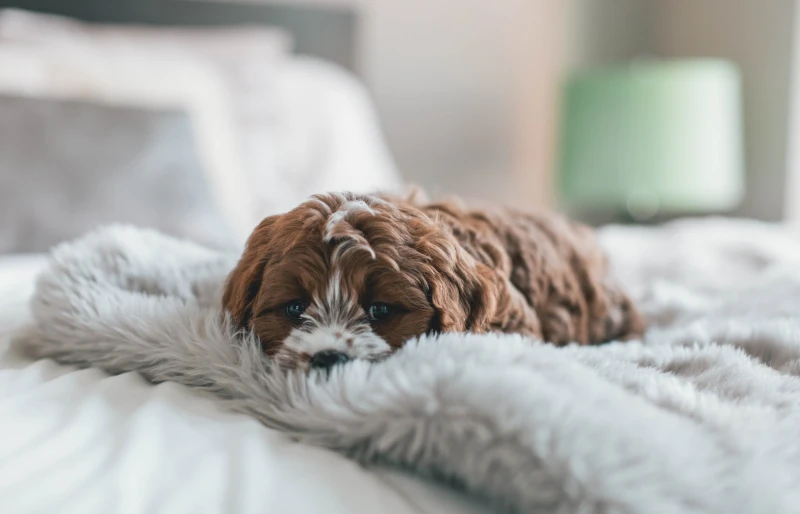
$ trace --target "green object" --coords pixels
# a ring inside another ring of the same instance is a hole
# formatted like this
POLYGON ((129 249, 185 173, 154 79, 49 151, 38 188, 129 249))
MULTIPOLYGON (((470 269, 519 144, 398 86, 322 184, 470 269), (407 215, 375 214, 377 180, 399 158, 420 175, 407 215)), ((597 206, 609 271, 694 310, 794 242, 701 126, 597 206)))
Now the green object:
POLYGON ((740 203, 743 193, 743 173, 740 80, 737 68, 729 62, 717 60, 638 61, 627 67, 577 74, 566 85, 563 109, 559 188, 563 199, 571 208, 609 208, 626 210, 635 217, 645 218, 658 212, 715 212, 731 210, 740 203))

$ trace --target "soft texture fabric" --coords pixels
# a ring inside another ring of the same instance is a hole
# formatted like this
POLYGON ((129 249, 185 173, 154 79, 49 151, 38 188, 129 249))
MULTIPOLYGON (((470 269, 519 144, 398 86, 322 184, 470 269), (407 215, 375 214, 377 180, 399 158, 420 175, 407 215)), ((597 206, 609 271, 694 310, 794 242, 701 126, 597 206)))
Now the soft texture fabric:
MULTIPOLYGON (((290 38, 282 30, 254 27, 208 28, 204 27, 171 27, 91 24, 60 16, 7 9, 0 11, 0 47, 29 52, 36 59, 48 59, 48 81, 55 90, 78 89, 77 94, 92 94, 97 98, 111 90, 115 99, 132 84, 146 83, 138 88, 155 98, 176 87, 173 69, 200 68, 210 79, 196 79, 194 84, 201 90, 211 82, 224 90, 224 124, 213 137, 204 137, 198 146, 207 156, 209 166, 235 168, 226 170, 233 177, 226 181, 220 176, 216 183, 220 203, 237 222, 241 222, 256 208, 245 187, 237 187, 236 181, 261 187, 265 178, 280 174, 275 162, 272 129, 278 109, 275 90, 279 74, 290 57, 290 38)), ((183 95, 190 98, 198 95, 190 88, 184 88, 183 95)), ((212 131, 201 118, 197 123, 200 130, 212 131)), ((30 63, 21 67, 29 73, 30 63)))
POLYGON ((231 247, 235 243, 230 236, 231 231, 215 200, 194 135, 194 126, 187 112, 181 110, 127 107, 52 98, 30 98, 0 95, 0 238, 0 253, 46 251, 56 244, 79 236, 97 226, 98 220, 130 223, 155 228, 172 235, 186 237, 202 243, 231 247))
POLYGON ((217 27, 109 25, 86 23, 64 17, 9 9, 0 11, 0 91, 8 81, 29 91, 46 88, 71 98, 117 100, 134 92, 149 99, 163 97, 180 88, 177 100, 194 100, 211 88, 222 95, 222 105, 204 105, 195 112, 200 141, 198 147, 205 157, 220 205, 227 213, 240 244, 262 217, 287 210, 317 191, 348 189, 361 192, 399 188, 400 181, 381 134, 374 109, 364 86, 346 71, 328 62, 291 56, 291 39, 286 32, 272 27, 246 26, 217 27), (194 80, 185 79, 187 68, 195 74, 194 80), (11 53, 11 59, 3 59, 3 53, 11 53))
POLYGON ((300 440, 340 451, 366 462, 394 463, 426 475, 443 476, 513 511, 564 512, 798 512, 800 470, 799 416, 800 370, 800 240, 783 229, 763 224, 711 220, 639 232, 635 229, 611 228, 601 234, 621 278, 626 281, 652 324, 643 341, 561 349, 512 336, 450 335, 413 342, 384 362, 372 365, 355 361, 329 375, 275 375, 253 339, 233 337, 218 308, 218 291, 232 258, 150 232, 114 227, 58 249, 40 279, 32 304, 34 323, 16 339, 26 353, 113 372, 138 371, 153 382, 174 381, 214 394, 226 407, 245 413, 300 440))
POLYGON ((184 197, 172 200, 180 216, 174 216, 161 205, 152 207, 160 221, 153 227, 209 243, 224 244, 226 240, 217 228, 221 222, 237 242, 245 237, 252 215, 241 202, 230 199, 246 197, 246 180, 236 146, 237 134, 229 103, 230 93, 217 73, 202 63, 166 54, 156 61, 140 53, 111 54, 67 44, 44 48, 0 40, 0 92, 10 100, 3 110, 8 124, 15 117, 24 120, 18 129, 21 140, 0 164, 3 187, 0 197, 9 213, 0 223, 0 248, 6 251, 32 251, 43 244, 52 245, 75 237, 101 223, 124 222, 146 223, 141 212, 132 215, 109 199, 108 186, 125 181, 132 192, 153 196, 152 189, 169 180, 175 166, 183 170, 196 189, 208 188, 213 195, 205 214, 188 227, 181 218, 193 215, 184 197), (148 159, 153 154, 130 157, 132 142, 155 149, 162 144, 175 144, 173 134, 143 130, 130 120, 108 115, 121 109, 184 113, 190 122, 191 159, 185 155, 169 165, 148 159), (57 202, 51 205, 49 195, 58 195, 60 180, 67 180, 72 188, 83 192, 79 202, 72 201, 66 217, 57 202), (18 231, 22 225, 26 232, 45 235, 32 246, 18 231), (78 104, 89 106, 76 115, 78 124, 65 129, 78 104), (72 107, 43 110, 43 106, 54 105, 72 107), (213 224, 203 223, 216 214, 213 224), (201 237, 206 231, 214 239, 207 239, 201 237), (44 180, 32 180, 32 174, 44 180), (40 120, 47 130, 37 125, 40 120))
POLYGON ((385 467, 364 467, 332 451, 303 444, 242 414, 227 411, 210 396, 175 383, 150 384, 135 372, 112 377, 96 369, 78 369, 48 360, 30 361, 9 349, 9 335, 32 318, 27 303, 34 291, 36 275, 48 265, 45 254, 27 255, 0 255, 0 435, 0 511, 4 513, 47 514, 169 514, 184 513, 221 514, 262 514, 266 512, 301 514, 448 514, 486 514, 492 511, 469 497, 434 482, 385 467))

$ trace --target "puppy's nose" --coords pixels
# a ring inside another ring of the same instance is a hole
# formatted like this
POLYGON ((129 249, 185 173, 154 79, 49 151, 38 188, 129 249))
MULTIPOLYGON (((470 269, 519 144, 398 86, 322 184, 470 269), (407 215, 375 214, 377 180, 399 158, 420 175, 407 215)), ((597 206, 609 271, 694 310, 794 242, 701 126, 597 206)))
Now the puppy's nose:
POLYGON ((339 364, 343 364, 350 360, 349 356, 341 352, 334 350, 325 350, 314 354, 310 361, 310 365, 314 368, 319 369, 329 369, 339 364))

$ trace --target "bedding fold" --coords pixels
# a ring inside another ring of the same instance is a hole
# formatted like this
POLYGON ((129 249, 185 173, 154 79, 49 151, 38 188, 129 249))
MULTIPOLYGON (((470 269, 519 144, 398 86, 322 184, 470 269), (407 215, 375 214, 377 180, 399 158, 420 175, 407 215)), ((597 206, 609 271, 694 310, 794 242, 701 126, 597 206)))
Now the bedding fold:
POLYGON ((253 337, 233 330, 219 304, 219 291, 236 258, 146 230, 121 226, 109 227, 57 248, 39 279, 31 305, 33 322, 15 336, 15 344, 29 356, 103 370, 112 374, 137 372, 153 383, 175 382, 212 396, 224 407, 250 416, 301 441, 341 452, 363 463, 393 464, 421 475, 444 479, 492 502, 496 507, 518 512, 727 512, 800 513, 800 316, 800 266, 786 255, 800 246, 793 234, 776 233, 762 248, 737 236, 736 221, 713 220, 689 226, 671 225, 641 235, 633 229, 611 228, 601 234, 614 263, 652 321, 643 340, 592 347, 555 347, 512 335, 447 334, 415 340, 381 363, 353 362, 335 369, 329 375, 286 373, 275 370, 253 337), (688 266, 662 253, 662 243, 703 238, 703 232, 717 234, 686 253, 700 252, 705 258, 688 266), (681 266, 694 273, 714 273, 722 258, 729 270, 734 260, 745 275, 725 288, 719 280, 686 275, 681 266), (626 259, 626 244, 639 260, 626 259), (650 246, 640 243, 652 234, 650 246))

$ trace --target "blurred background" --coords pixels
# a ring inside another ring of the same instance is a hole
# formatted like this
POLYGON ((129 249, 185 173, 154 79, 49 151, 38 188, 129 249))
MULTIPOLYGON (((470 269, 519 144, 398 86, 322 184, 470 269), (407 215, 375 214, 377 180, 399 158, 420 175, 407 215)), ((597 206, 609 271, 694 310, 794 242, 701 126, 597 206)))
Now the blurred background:
POLYGON ((615 221, 648 223, 685 215, 730 215, 789 222, 800 220, 800 157, 793 142, 800 124, 797 2, 737 0, 114 0, 26 0, 0 3, 0 245, 0 252, 35 252, 110 220, 137 223, 218 246, 239 244, 263 215, 291 208, 309 194, 332 189, 395 189, 407 181, 421 185, 432 195, 450 193, 523 207, 556 207, 594 224, 615 221))

